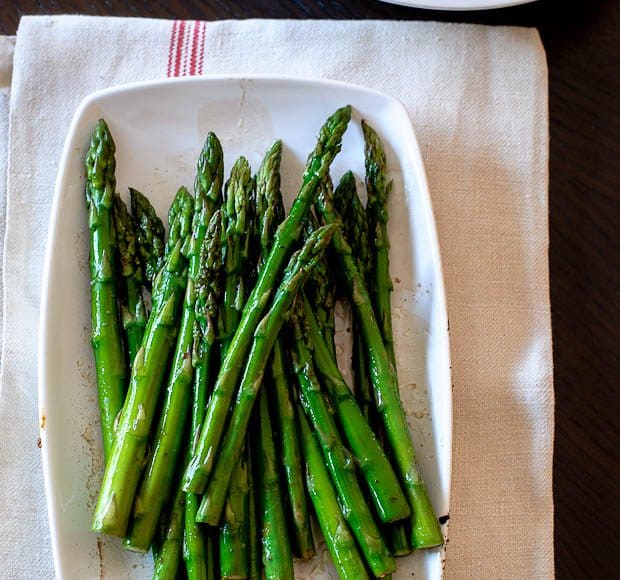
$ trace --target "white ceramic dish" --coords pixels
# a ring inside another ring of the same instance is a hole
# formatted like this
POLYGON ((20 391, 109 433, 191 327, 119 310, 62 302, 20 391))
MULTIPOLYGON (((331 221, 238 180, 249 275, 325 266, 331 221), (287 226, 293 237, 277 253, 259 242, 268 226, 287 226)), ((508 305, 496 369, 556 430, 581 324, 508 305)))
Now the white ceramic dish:
POLYGON ((465 11, 484 10, 509 7, 533 2, 536 0, 379 0, 388 3, 411 7, 435 10, 465 11))
MULTIPOLYGON (((423 165, 408 115, 400 103, 385 94, 335 82, 272 77, 242 78, 219 77, 186 79, 137 84, 105 90, 87 97, 75 114, 60 163, 50 223, 41 308, 39 355, 39 396, 42 450, 50 528, 58 578, 150 578, 151 557, 124 552, 118 539, 102 537, 90 532, 90 521, 103 468, 92 352, 90 347, 88 237, 84 194, 83 160, 92 128, 100 116, 106 119, 116 142, 118 190, 125 196, 129 185, 146 193, 163 216, 179 184, 192 185, 195 161, 207 132, 212 129, 220 137, 225 153, 227 171, 237 155, 244 154, 256 170, 264 152, 276 137, 284 140, 283 189, 287 205, 298 188, 304 162, 324 119, 338 107, 350 102, 354 108, 354 117, 332 169, 334 179, 350 168, 363 180, 363 141, 359 121, 364 116, 377 130, 386 143, 390 177, 394 178, 390 223, 392 255, 394 326, 402 390, 422 469, 438 516, 448 514, 450 489, 452 421, 448 325, 437 235, 423 165)), ((443 550, 434 550, 399 559, 399 577, 441 578, 443 550)), ((299 567, 299 577, 336 577, 325 556, 299 567)), ((345 322, 340 321, 338 336, 343 361, 350 342, 345 322)))

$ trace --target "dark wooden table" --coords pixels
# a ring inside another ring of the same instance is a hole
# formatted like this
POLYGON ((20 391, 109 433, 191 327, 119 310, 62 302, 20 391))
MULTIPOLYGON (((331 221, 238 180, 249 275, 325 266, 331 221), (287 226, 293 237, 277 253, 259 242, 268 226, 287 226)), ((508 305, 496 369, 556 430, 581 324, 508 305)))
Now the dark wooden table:
POLYGON ((618 188, 620 184, 620 6, 618 0, 574 2, 543 1, 510 9, 475 13, 435 12, 402 8, 369 0, 314 1, 310 0, 169 0, 0 0, 0 34, 15 34, 21 14, 83 13, 87 14, 202 19, 265 17, 278 18, 368 18, 436 20, 535 26, 540 30, 549 61, 551 154, 550 159, 550 256, 556 403, 555 473, 554 478, 556 567, 558 578, 611 579, 620 575, 620 543, 617 524, 620 517, 620 443, 618 346, 620 342, 620 246, 619 242, 620 220, 618 188))

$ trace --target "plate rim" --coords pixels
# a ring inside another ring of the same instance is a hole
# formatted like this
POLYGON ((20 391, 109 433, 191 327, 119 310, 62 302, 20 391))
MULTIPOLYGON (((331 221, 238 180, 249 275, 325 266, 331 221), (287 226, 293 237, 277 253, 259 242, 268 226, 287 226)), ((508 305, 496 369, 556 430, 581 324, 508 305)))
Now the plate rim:
MULTIPOLYGON (((441 329, 441 343, 446 355, 446 387, 447 395, 444 410, 449 427, 444 441, 445 451, 448 455, 447 468, 448 485, 445 494, 446 505, 450 508, 451 502, 453 463, 453 441, 454 431, 452 365, 450 342, 449 317, 444 272, 440 249, 436 219, 429 188, 427 176, 418 141, 409 112, 401 101, 390 94, 362 85, 318 77, 272 74, 214 74, 196 76, 137 81, 100 89, 85 96, 75 110, 67 132, 59 160, 49 218, 42 277, 40 308, 38 319, 39 330, 37 344, 37 404, 45 497, 55 573, 62 578, 61 547, 57 533, 58 515, 52 491, 52 485, 50 447, 47 443, 47 430, 45 424, 46 405, 49 395, 47 367, 50 363, 47 348, 50 339, 48 330, 50 306, 49 302, 50 280, 54 261, 53 247, 61 218, 60 200, 68 163, 71 157, 76 133, 88 108, 99 100, 142 90, 156 89, 164 86, 221 83, 239 83, 257 81, 271 83, 309 84, 342 89, 369 94, 390 101, 409 121, 404 131, 409 134, 408 145, 415 164, 416 181, 420 187, 419 195, 423 196, 427 205, 426 219, 429 226, 430 252, 438 270, 439 285, 434 288, 446 318, 446 328, 441 329)), ((448 522, 444 526, 444 537, 448 536, 448 522)), ((446 544, 442 548, 445 555, 446 544)))
POLYGON ((378 0, 382 2, 406 7, 440 11, 465 11, 490 10, 513 7, 520 5, 532 3, 538 0, 465 0, 466 4, 454 4, 455 0, 378 0))

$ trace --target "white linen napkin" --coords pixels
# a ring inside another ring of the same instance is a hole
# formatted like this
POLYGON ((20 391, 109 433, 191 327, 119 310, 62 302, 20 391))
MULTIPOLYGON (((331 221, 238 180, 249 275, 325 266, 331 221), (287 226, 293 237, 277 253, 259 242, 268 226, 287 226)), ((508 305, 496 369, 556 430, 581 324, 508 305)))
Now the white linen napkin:
POLYGON ((330 78, 374 87, 400 99, 409 111, 421 146, 438 225, 448 299, 454 391, 454 460, 451 516, 445 578, 553 578, 553 512, 551 482, 553 435, 553 392, 548 270, 547 177, 548 141, 546 58, 536 30, 528 29, 414 22, 347 21, 228 21, 205 23, 63 16, 23 18, 18 31, 11 91, 7 218, 4 254, 4 337, 0 383, 0 558, 7 578, 41 578, 53 575, 37 437, 36 376, 36 337, 44 248, 57 162, 74 109, 92 91, 124 82, 199 73, 278 73, 330 78))

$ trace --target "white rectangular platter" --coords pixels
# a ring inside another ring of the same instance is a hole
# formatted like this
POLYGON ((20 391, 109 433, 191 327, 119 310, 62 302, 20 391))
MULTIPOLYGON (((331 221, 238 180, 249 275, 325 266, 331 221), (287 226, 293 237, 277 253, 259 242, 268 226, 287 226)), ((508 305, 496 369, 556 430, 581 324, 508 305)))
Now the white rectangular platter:
MULTIPOLYGON (((244 154, 256 171, 266 149, 277 138, 283 139, 282 188, 287 208, 299 189, 304 163, 322 123, 336 108, 350 103, 355 111, 331 173, 335 181, 349 168, 355 173, 363 200, 364 157, 360 122, 363 117, 378 131, 386 146, 390 177, 395 181, 390 201, 391 272, 394 281, 393 306, 395 340, 401 392, 420 463, 438 517, 448 515, 451 469, 452 409, 447 312, 437 236, 423 164, 409 117, 401 104, 389 96, 360 87, 335 82, 277 77, 205 77, 136 84, 102 91, 87 97, 75 114, 60 163, 50 223, 42 297, 39 344, 39 398, 44 475, 55 566, 58 578, 149 578, 152 558, 124 552, 118 539, 99 536, 90 531, 90 522, 103 469, 95 376, 89 339, 90 329, 87 213, 85 207, 83 162, 92 129, 100 116, 106 119, 116 143, 118 190, 125 199, 129 185, 147 194, 163 218, 178 186, 193 184, 196 160, 208 131, 214 131, 222 141, 227 173, 237 156, 244 154)), ((441 578, 444 550, 437 549, 398 559, 399 570, 394 578, 441 578)), ((322 546, 316 559, 297 568, 298 578, 337 578, 322 546)), ((337 338, 340 363, 346 369, 350 350, 350 325, 340 309, 337 338)))

